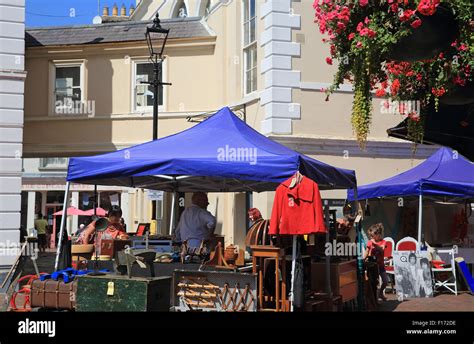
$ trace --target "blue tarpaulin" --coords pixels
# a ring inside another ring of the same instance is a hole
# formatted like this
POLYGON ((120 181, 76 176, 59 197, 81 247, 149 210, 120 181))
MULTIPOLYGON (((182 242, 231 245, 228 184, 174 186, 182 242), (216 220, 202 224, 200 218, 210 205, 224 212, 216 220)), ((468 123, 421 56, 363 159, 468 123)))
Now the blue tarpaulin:
POLYGON ((355 171, 336 168, 294 151, 262 135, 236 116, 228 107, 224 107, 214 115, 191 128, 170 136, 110 153, 94 156, 71 158, 69 163, 67 181, 80 183, 137 187, 167 191, 191 192, 195 191, 216 192, 261 191, 274 190, 278 184, 290 177, 298 171, 318 183, 321 189, 339 188, 344 189, 356 187, 355 171))
MULTIPOLYGON (((357 187, 359 200, 382 197, 399 196, 437 196, 457 198, 474 198, 474 164, 453 150, 446 148, 441 148, 429 158, 417 166, 405 172, 387 179, 374 183, 357 187)), ((348 190, 348 199, 353 201, 354 197, 353 190, 348 190)))

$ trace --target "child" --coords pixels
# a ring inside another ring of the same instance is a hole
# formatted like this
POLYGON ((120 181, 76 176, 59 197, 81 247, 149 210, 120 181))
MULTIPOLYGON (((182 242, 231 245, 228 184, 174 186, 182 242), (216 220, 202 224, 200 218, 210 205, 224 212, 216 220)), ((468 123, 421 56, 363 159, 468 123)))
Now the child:
POLYGON ((385 269, 384 258, 384 251, 386 247, 386 243, 382 237, 384 228, 382 223, 378 223, 369 227, 368 232, 370 239, 367 244, 367 248, 364 254, 364 259, 366 260, 370 257, 374 257, 378 267, 379 275, 382 281, 378 296, 379 301, 385 301, 384 291, 388 283, 388 276, 385 269))

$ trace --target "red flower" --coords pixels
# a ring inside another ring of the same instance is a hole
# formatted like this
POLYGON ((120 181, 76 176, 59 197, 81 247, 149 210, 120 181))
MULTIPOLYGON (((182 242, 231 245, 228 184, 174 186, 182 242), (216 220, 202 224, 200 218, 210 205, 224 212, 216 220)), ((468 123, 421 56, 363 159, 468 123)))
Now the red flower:
POLYGON ((384 97, 386 94, 386 92, 384 88, 379 88, 381 89, 377 89, 376 93, 374 94, 378 97, 384 97))
POLYGON ((421 26, 422 22, 421 19, 417 18, 419 19, 414 20, 411 24, 411 27, 415 28, 419 28, 417 27, 421 26))
POLYGON ((330 57, 326 57, 326 62, 328 65, 332 65, 333 63, 332 59, 330 57))
POLYGON ((357 49, 358 48, 362 48, 363 46, 362 42, 360 41, 359 40, 356 44, 357 49))
POLYGON ((348 35, 348 39, 351 40, 355 37, 355 33, 351 33, 348 35))
POLYGON ((432 94, 436 96, 436 97, 440 97, 444 95, 446 92, 446 90, 442 87, 437 89, 433 87, 432 90, 432 94))
POLYGON ((394 79, 392 83, 390 89, 392 96, 395 96, 398 92, 400 88, 400 81, 398 79, 394 79))
POLYGON ((409 20, 414 14, 414 11, 407 9, 405 10, 404 10, 402 15, 400 17, 400 21, 404 22, 409 20))
POLYGON ((364 7, 368 5, 368 0, 359 0, 359 5, 362 7, 364 7))
POLYGON ((417 8, 418 12, 419 12, 424 15, 429 16, 433 15, 436 11, 436 9, 440 2, 440 0, 421 0, 417 8))

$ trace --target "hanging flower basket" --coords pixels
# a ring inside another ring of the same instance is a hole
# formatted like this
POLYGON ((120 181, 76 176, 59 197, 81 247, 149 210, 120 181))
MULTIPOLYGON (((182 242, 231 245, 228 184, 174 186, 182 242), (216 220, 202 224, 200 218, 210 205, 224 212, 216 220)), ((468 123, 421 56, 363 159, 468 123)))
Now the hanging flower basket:
POLYGON ((391 100, 417 103, 415 109, 400 109, 399 113, 408 117, 408 133, 415 142, 423 141, 424 114, 429 106, 433 104, 437 107, 440 98, 459 93, 469 93, 467 89, 461 90, 474 80, 474 38, 472 28, 472 15, 474 7, 471 0, 361 0, 348 1, 328 0, 316 0, 313 5, 316 13, 315 21, 319 26, 320 32, 328 36, 322 40, 330 45, 330 56, 325 58, 327 63, 332 64, 335 58, 339 64, 333 83, 326 91, 329 97, 345 80, 353 83, 354 97, 352 112, 352 124, 355 135, 361 147, 365 146, 370 127, 372 115, 372 96, 387 97, 391 100))

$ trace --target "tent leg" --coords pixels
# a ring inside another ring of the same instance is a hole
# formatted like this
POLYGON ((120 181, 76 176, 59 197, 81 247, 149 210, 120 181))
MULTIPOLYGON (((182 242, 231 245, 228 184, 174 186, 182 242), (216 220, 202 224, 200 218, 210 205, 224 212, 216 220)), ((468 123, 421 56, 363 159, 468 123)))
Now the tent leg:
POLYGON ((292 251, 292 260, 291 279, 291 283, 290 304, 291 306, 290 311, 293 312, 294 310, 294 297, 295 279, 296 259, 297 240, 297 236, 295 235, 293 236, 292 251))
MULTIPOLYGON (((364 311, 365 309, 364 282, 365 281, 364 274, 364 266, 362 256, 363 252, 362 241, 361 225, 360 220, 355 223, 356 237, 357 253, 357 277, 358 285, 357 306, 359 311, 364 311)), ((354 201, 356 205, 356 216, 358 216, 359 212, 358 190, 356 186, 354 189, 354 201)))
MULTIPOLYGON (((331 278, 330 274, 331 270, 331 260, 329 255, 326 255, 325 259, 326 281, 326 293, 330 296, 332 296, 331 283, 331 278)), ((326 236, 326 243, 329 243, 330 239, 330 221, 329 216, 330 218, 329 204, 328 200, 324 200, 324 206, 325 224, 327 229, 326 236)))
POLYGON ((173 233, 175 218, 176 199, 176 192, 173 192, 172 196, 172 200, 171 211, 170 220, 169 235, 172 235, 173 233))
POLYGON ((422 234, 422 219, 423 215, 422 200, 422 196, 420 193, 419 198, 419 202, 418 221, 418 242, 421 246, 422 234))
POLYGON ((55 261, 54 270, 56 271, 58 270, 60 253, 61 253, 62 243, 66 222, 67 216, 67 209, 68 201, 70 186, 70 182, 66 182, 66 186, 65 191, 63 205, 63 214, 61 219, 61 223, 59 236, 55 261))

